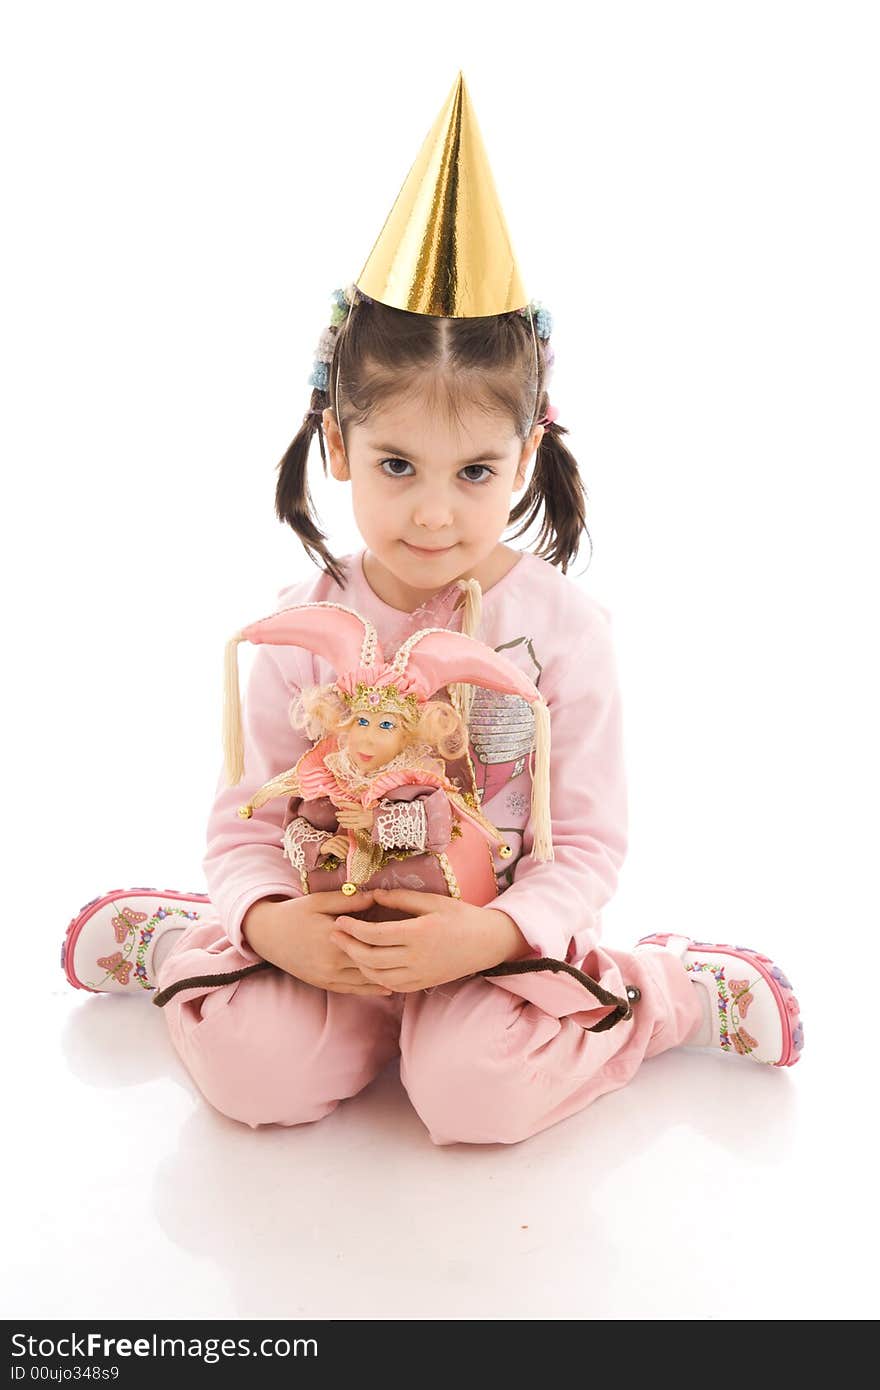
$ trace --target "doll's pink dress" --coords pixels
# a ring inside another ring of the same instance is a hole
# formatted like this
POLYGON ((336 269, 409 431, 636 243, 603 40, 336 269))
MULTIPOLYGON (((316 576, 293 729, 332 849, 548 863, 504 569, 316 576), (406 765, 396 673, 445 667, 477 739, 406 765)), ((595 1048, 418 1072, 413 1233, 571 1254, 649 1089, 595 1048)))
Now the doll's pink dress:
POLYGON ((466 804, 454 782, 446 774, 444 763, 426 743, 407 748, 372 775, 359 770, 335 736, 328 736, 301 758, 295 771, 302 795, 290 797, 281 832, 285 853, 299 876, 303 892, 333 891, 352 880, 364 891, 375 887, 404 888, 459 897, 482 906, 498 895, 491 846, 496 837, 475 808, 466 804), (376 812, 372 832, 349 833, 349 852, 345 861, 322 857, 324 845, 338 833, 337 809, 342 803, 355 801, 376 812))

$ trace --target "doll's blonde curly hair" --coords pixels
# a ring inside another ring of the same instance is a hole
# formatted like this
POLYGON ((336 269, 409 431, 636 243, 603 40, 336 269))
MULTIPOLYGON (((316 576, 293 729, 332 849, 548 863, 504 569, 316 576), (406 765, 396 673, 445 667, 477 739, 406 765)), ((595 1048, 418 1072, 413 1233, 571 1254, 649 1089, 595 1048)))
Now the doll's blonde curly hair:
MULTIPOLYGON (((401 724, 411 743, 426 743, 436 750, 445 761, 452 761, 463 756, 467 748, 467 730, 462 718, 452 705, 444 701, 434 700, 419 705, 417 717, 395 711, 389 711, 401 724)), ((343 734, 352 727, 359 712, 353 712, 345 702, 333 683, 303 689, 294 696, 289 707, 289 717, 293 727, 304 732, 314 742, 324 737, 343 734)), ((382 712, 380 705, 375 712, 382 712)))

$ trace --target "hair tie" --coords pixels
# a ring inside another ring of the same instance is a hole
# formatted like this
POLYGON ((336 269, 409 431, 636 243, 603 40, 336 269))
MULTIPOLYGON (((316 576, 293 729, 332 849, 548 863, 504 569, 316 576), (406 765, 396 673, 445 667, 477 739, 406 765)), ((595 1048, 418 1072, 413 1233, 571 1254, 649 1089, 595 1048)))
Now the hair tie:
POLYGON ((524 317, 531 313, 534 319, 537 336, 544 342, 550 338, 552 330, 552 317, 549 310, 539 300, 532 300, 529 304, 515 312, 524 317))
MULTIPOLYGON (((332 304, 330 325, 323 329, 317 348, 308 384, 323 392, 327 392, 329 381, 329 373, 335 345, 336 335, 352 304, 368 297, 353 284, 334 290, 331 297, 332 304)), ((546 343, 552 333, 552 316, 540 300, 532 300, 527 306, 515 311, 522 316, 532 315, 537 336, 546 343)), ((558 411, 556 407, 548 405, 546 413, 536 424, 546 428, 557 419, 558 411)), ((323 415, 321 408, 311 408, 303 418, 307 424, 313 415, 323 415)), ((545 354, 548 368, 552 363, 554 355, 549 345, 545 354)))
POLYGON ((326 393, 329 383, 329 372, 334 350, 336 336, 341 325, 346 318, 350 307, 364 297, 353 283, 344 289, 340 288, 333 291, 331 297, 332 304, 330 324, 323 329, 315 353, 311 372, 308 379, 308 384, 326 393))

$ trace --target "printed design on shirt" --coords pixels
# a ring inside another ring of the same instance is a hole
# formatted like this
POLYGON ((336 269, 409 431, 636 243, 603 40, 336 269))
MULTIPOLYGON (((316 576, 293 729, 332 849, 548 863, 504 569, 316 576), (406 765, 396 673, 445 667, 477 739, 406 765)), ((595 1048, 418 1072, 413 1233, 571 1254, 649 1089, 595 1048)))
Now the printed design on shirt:
MULTIPOLYGON (((506 798, 505 804, 507 808, 513 815, 520 816, 526 816, 530 808, 529 801, 526 796, 519 791, 513 791, 506 798)), ((514 773, 511 775, 515 776, 518 774, 514 773)))
POLYGON ((757 1049, 759 1043, 745 1027, 742 1021, 754 999, 747 980, 726 980, 724 967, 707 962, 685 962, 685 969, 689 971, 705 971, 711 974, 715 980, 721 1048, 727 1051, 734 1050, 741 1055, 746 1055, 757 1049))
MULTIPOLYGON (((518 696, 506 695, 472 685, 468 757, 447 763, 447 774, 456 786, 474 788, 461 794, 477 808, 493 805, 490 817, 513 851, 511 857, 503 860, 492 854, 493 866, 499 893, 510 886, 521 851, 522 832, 529 816, 531 803, 530 757, 535 741, 534 717, 529 703, 518 696), (508 793, 499 806, 494 803, 506 789, 508 793), (499 823, 508 816, 515 822, 512 826, 499 823), (523 779, 519 788, 510 786, 518 778, 523 779), (498 816, 501 806, 506 815, 498 816)), ((496 645, 493 650, 506 655, 538 688, 544 667, 537 656, 532 638, 524 635, 496 645)))
POLYGON ((91 989, 102 990, 110 977, 124 987, 135 980, 144 990, 153 991, 156 987, 149 982, 145 964, 146 956, 157 926, 170 916, 175 915, 191 920, 198 920, 200 915, 197 911, 184 909, 176 906, 160 906, 152 916, 125 905, 111 920, 116 940, 122 949, 96 959, 97 967, 106 972, 100 981, 83 981, 91 989))
POLYGON ((520 696, 504 694, 478 687, 472 703, 469 725, 471 744, 476 761, 483 764, 513 763, 517 758, 528 756, 534 744, 534 718, 530 704, 520 696))
MULTIPOLYGON (((526 770, 535 742, 535 724, 531 704, 520 696, 504 694, 474 685, 469 725, 469 742, 478 796, 482 802, 489 802, 510 781, 519 776, 526 770)), ((543 668, 536 654, 532 637, 523 635, 497 645, 494 650, 507 656, 538 688, 543 668)))

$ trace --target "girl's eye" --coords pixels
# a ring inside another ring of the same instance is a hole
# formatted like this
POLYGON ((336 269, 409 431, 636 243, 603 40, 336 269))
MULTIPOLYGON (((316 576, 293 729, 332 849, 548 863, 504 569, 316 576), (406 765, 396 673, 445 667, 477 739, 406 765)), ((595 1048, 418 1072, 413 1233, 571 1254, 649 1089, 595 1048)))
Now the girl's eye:
POLYGON ((386 478, 407 478, 407 473, 385 473, 385 463, 402 463, 404 468, 413 468, 412 463, 407 463, 406 459, 381 459, 380 467, 386 478))
POLYGON ((358 726, 363 727, 368 726, 369 721, 364 718, 358 718, 358 726))
POLYGON ((393 730, 395 726, 392 721, 385 720, 381 722, 379 727, 385 730, 393 730))
MULTIPOLYGON (((485 484, 491 476, 495 476, 495 470, 483 464, 467 465, 460 473, 468 483, 485 484), (476 472, 479 476, 474 476, 476 472)), ((379 465, 385 476, 399 478, 412 475, 401 470, 402 469, 412 469, 412 465, 404 460, 396 458, 389 458, 381 461, 379 465), (386 469, 387 464, 390 470, 386 469), (400 469, 395 466, 400 465, 400 469)))
POLYGON ((488 477, 495 476, 495 471, 486 465, 480 464, 466 466, 462 471, 463 474, 468 475, 467 481, 475 483, 484 483, 488 481, 488 477), (476 477, 472 476, 475 471, 488 476, 476 477))

